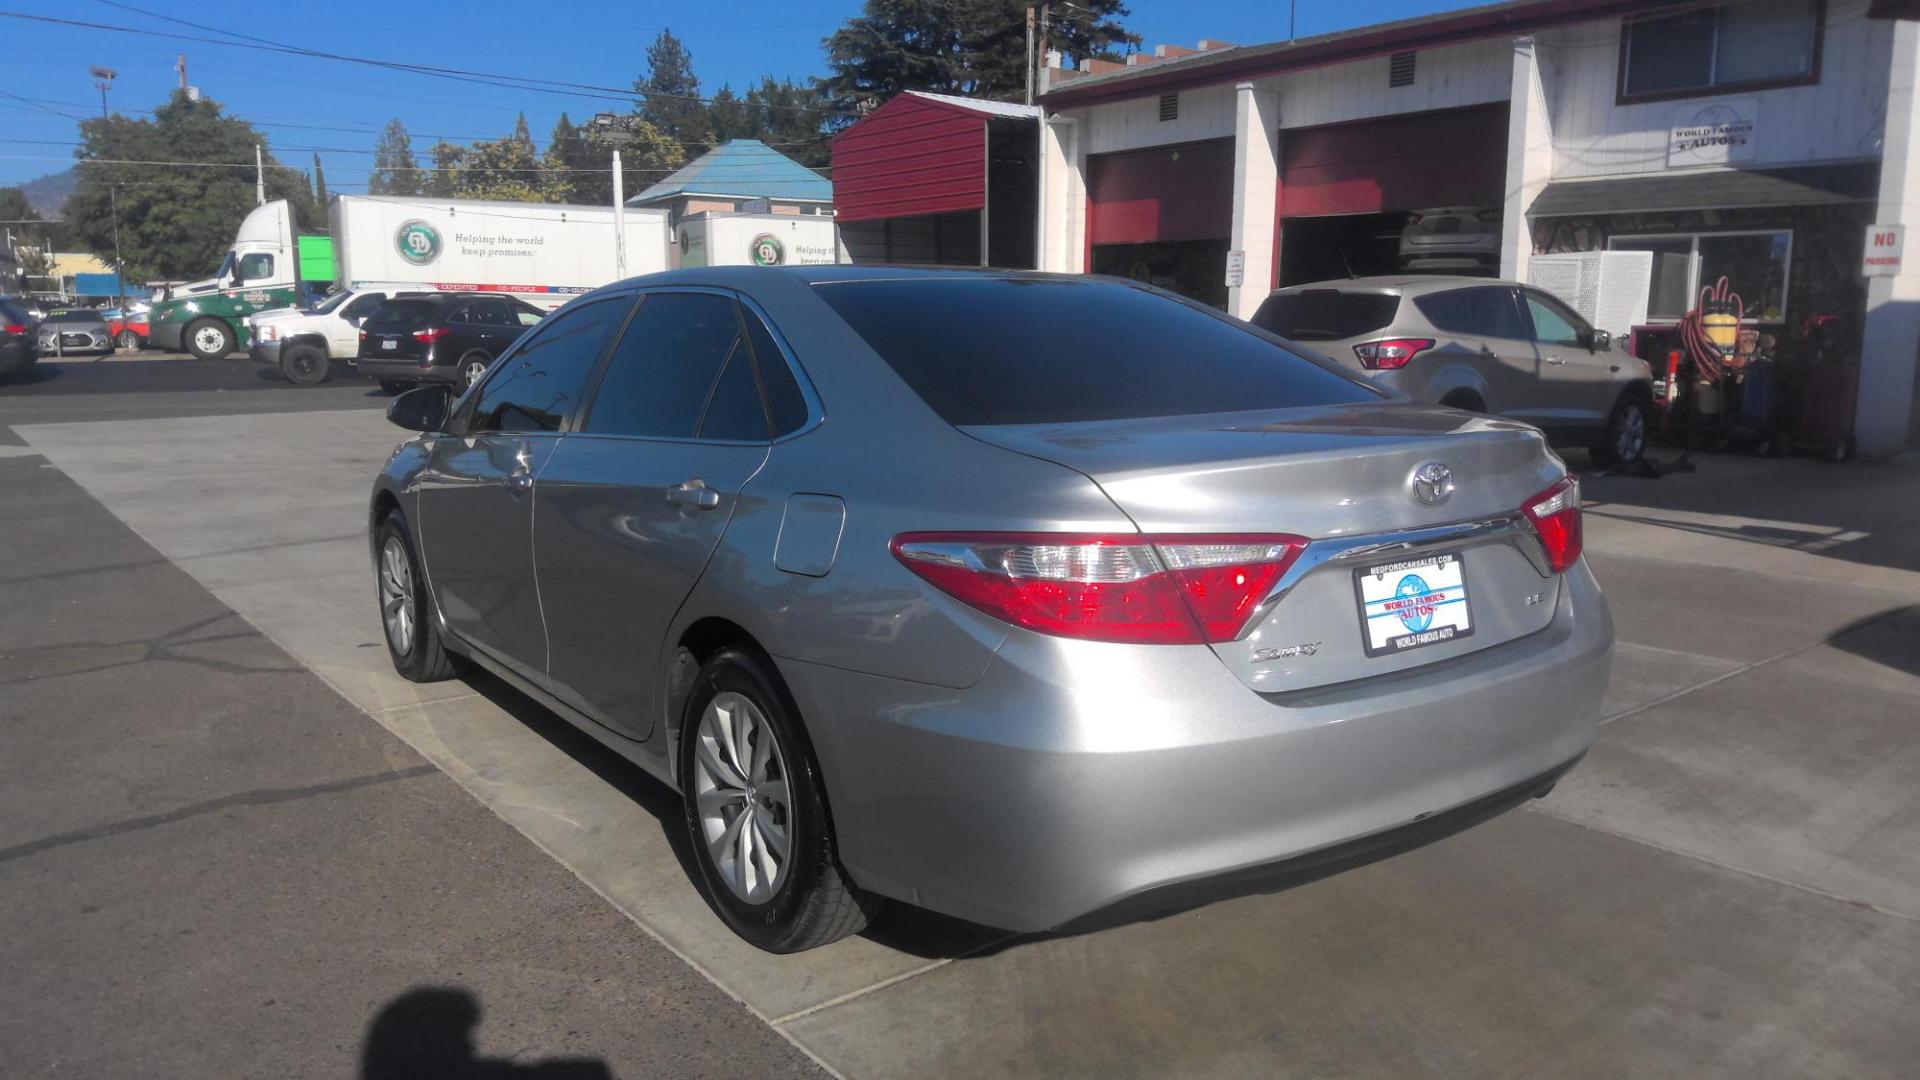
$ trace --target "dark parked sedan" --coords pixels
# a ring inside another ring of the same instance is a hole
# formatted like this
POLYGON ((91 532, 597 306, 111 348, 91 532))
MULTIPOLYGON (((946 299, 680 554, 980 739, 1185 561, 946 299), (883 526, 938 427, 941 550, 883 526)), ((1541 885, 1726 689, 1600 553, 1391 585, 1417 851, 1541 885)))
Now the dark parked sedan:
POLYGON ((48 314, 38 328, 38 345, 41 356, 92 355, 109 355, 115 350, 109 323, 101 311, 90 309, 59 309, 48 314))
POLYGON ((445 383, 463 392, 484 374, 495 358, 546 314, 540 309, 512 297, 464 294, 397 297, 377 308, 361 327, 356 368, 392 391, 410 383, 445 383))
POLYGON ((1612 621, 1582 554, 1579 487, 1531 426, 1406 401, 1237 320, 1150 287, 1101 278, 852 266, 692 269, 621 282, 578 298, 532 331, 456 404, 444 386, 415 388, 393 401, 388 417, 421 435, 398 448, 376 481, 369 520, 376 593, 392 663, 409 680, 443 679, 472 662, 518 687, 680 792, 691 861, 718 916, 760 948, 793 952, 854 932, 884 896, 1020 932, 1192 903, 1441 835, 1545 792, 1593 740, 1611 652, 1612 621))
POLYGON ((0 377, 16 375, 28 369, 37 359, 37 343, 34 335, 33 320, 24 306, 10 299, 0 299, 0 377))

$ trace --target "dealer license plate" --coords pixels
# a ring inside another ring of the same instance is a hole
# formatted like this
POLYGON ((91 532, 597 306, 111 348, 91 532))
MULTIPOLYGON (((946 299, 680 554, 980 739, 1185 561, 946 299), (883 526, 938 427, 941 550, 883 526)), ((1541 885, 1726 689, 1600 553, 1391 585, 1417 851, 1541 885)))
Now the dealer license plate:
POLYGON ((1461 556, 1451 553, 1404 560, 1363 568, 1354 572, 1367 656, 1372 657, 1394 654, 1470 636, 1473 630, 1461 556))

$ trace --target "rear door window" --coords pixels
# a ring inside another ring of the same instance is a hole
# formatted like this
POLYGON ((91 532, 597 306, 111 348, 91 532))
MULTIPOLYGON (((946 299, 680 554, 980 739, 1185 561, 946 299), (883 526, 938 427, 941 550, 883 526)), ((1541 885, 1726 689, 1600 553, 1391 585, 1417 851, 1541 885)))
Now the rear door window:
POLYGON ((494 371, 482 387, 467 430, 474 432, 493 431, 537 432, 558 430, 576 407, 606 345, 629 310, 631 295, 610 297, 569 310, 548 323, 494 371))
POLYGON ((822 283, 815 290, 930 407, 952 425, 1035 424, 1264 410, 1378 400, 1380 392, 1336 370, 1298 355, 1240 323, 1148 289, 1109 281, 1012 277, 950 277, 822 283))
POLYGON ((724 295, 697 293, 660 293, 647 296, 612 355, 583 429, 588 433, 663 438, 765 439, 767 429, 734 301, 724 295))
POLYGON ((350 301, 339 312, 340 317, 349 321, 365 318, 376 310, 386 301, 383 294, 365 294, 350 301))
POLYGON ((1521 317, 1511 289, 1491 286, 1460 289, 1417 296, 1412 302, 1436 329, 1469 337, 1526 340, 1530 335, 1521 317))
POLYGON ((1368 292, 1350 292, 1331 289, 1307 289, 1299 292, 1276 294, 1267 298, 1251 321, 1257 326, 1286 338, 1303 342, 1332 341, 1364 336, 1386 328, 1393 321, 1401 301, 1397 295, 1368 292))

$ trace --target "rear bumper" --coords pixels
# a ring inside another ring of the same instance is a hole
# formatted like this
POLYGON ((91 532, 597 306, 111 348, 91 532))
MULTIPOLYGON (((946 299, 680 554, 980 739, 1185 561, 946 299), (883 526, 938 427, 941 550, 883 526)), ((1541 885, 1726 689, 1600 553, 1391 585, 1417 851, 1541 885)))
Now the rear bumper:
POLYGON ((1604 601, 1583 562, 1568 574, 1556 617, 1546 630, 1487 650, 1397 675, 1283 695, 1256 695, 1204 647, 1137 647, 1071 642, 1016 631, 974 687, 961 692, 780 659, 803 715, 821 718, 808 726, 822 764, 842 859, 858 883, 872 891, 987 924, 1025 932, 1053 928, 1095 916, 1242 892, 1284 863, 1373 837, 1390 850, 1397 829, 1541 789, 1591 744, 1609 670, 1613 629, 1604 601))
POLYGON ((411 360, 385 360, 361 356, 352 361, 356 371, 370 378, 382 381, 395 381, 457 384, 459 380, 459 370, 452 366, 442 366, 411 360))
POLYGON ((0 374, 12 374, 25 370, 33 365, 37 358, 37 347, 29 340, 0 342, 0 374))

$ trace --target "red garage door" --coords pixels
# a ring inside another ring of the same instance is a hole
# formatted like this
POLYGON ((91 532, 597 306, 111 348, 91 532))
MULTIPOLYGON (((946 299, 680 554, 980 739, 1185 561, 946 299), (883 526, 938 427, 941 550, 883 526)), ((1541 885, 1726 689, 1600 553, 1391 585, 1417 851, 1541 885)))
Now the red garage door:
POLYGON ((1282 217, 1375 213, 1457 205, 1499 206, 1503 203, 1507 142, 1507 106, 1497 105, 1420 113, 1352 123, 1288 130, 1282 133, 1283 160, 1277 206, 1282 217))
POLYGON ((1094 155, 1088 159, 1089 239, 1090 245, 1160 243, 1228 238, 1231 232, 1234 147, 1231 139, 1157 147, 1150 150, 1094 155))

